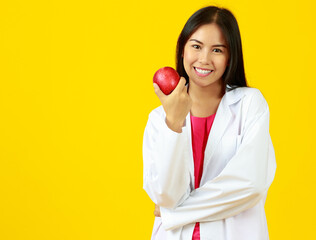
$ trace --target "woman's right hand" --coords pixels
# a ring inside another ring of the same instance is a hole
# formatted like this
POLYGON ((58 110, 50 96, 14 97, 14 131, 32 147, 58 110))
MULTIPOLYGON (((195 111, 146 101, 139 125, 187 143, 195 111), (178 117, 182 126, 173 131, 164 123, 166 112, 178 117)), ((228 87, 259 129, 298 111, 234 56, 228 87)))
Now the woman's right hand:
POLYGON ((164 94, 155 82, 154 85, 155 92, 161 102, 166 114, 166 123, 170 129, 176 132, 181 133, 182 131, 182 127, 184 123, 185 119, 191 108, 192 104, 192 100, 189 95, 187 90, 188 86, 184 77, 181 77, 178 84, 171 94, 167 95, 164 94))

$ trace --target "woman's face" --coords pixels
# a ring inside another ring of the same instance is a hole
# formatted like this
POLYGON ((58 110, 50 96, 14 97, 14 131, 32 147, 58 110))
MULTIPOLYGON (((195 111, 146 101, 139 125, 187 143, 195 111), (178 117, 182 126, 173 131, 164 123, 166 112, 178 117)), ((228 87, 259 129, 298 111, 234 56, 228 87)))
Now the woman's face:
POLYGON ((210 24, 202 25, 196 30, 188 40, 184 47, 183 62, 185 70, 189 77, 190 85, 193 84, 203 87, 209 86, 214 83, 218 83, 218 81, 222 81, 222 76, 228 64, 229 57, 228 46, 224 37, 219 27, 216 24, 212 23, 210 24))

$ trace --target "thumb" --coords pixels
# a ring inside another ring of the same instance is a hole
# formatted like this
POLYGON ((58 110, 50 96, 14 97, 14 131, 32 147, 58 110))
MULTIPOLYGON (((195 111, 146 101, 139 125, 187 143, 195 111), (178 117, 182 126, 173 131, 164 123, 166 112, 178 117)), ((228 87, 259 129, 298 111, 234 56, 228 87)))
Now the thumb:
POLYGON ((156 94, 160 100, 160 101, 166 96, 160 89, 158 85, 159 84, 154 83, 153 82, 154 90, 156 94))

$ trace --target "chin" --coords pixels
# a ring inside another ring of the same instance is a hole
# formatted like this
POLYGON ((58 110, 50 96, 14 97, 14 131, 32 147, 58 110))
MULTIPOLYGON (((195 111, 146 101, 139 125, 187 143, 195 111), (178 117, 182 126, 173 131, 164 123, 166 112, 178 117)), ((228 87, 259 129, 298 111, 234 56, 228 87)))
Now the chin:
MULTIPOLYGON (((200 79, 196 79, 188 81, 193 84, 202 88, 213 86, 215 86, 219 85, 221 81, 219 80, 209 81, 211 80, 205 81, 204 79, 204 81, 200 79)), ((192 79, 191 77, 190 79, 192 79)))

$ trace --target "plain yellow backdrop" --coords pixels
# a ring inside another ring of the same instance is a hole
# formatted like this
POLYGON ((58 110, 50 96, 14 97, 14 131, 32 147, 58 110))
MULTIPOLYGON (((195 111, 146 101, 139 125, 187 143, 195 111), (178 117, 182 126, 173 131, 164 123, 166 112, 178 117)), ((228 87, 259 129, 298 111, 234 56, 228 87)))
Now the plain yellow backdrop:
POLYGON ((262 1, 241 0, 209 1, 196 0, 124 1, 72 1, 13 0, 0 2, 0 239, 6 240, 135 239, 150 239, 153 222, 153 205, 142 188, 142 139, 149 112, 160 104, 152 88, 152 78, 155 71, 162 66, 175 66, 175 49, 177 38, 187 19, 199 8, 213 4, 231 9, 238 20, 242 37, 246 75, 250 85, 260 89, 269 103, 271 116, 270 131, 275 148, 278 168, 275 179, 269 191, 266 206, 270 240, 315 239, 315 177, 316 173, 315 152, 315 91, 316 87, 315 60, 316 53, 315 18, 316 5, 313 0, 287 1, 270 0, 262 1))

